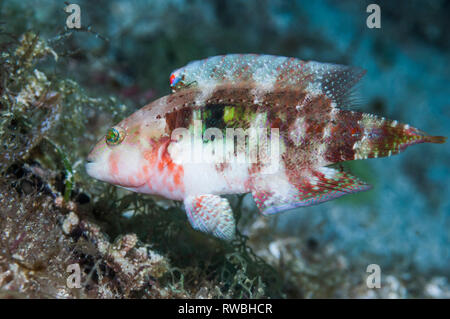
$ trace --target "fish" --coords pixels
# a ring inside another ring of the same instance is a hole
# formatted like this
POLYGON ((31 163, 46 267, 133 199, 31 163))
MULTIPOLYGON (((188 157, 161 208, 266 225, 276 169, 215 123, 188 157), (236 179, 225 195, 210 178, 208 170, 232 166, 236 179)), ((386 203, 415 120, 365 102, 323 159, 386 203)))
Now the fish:
POLYGON ((236 223, 230 202, 221 195, 251 193, 256 206, 263 215, 271 215, 300 207, 306 207, 329 201, 345 195, 370 190, 370 185, 335 165, 342 162, 392 156, 400 153, 413 144, 426 143, 445 143, 446 137, 432 136, 409 125, 380 116, 357 111, 351 108, 353 88, 366 72, 361 68, 336 64, 305 61, 296 58, 250 54, 229 54, 192 62, 170 74, 169 81, 172 93, 148 104, 109 129, 87 156, 86 171, 91 177, 139 193, 162 196, 172 200, 183 201, 188 220, 194 229, 227 241, 235 239, 236 223))

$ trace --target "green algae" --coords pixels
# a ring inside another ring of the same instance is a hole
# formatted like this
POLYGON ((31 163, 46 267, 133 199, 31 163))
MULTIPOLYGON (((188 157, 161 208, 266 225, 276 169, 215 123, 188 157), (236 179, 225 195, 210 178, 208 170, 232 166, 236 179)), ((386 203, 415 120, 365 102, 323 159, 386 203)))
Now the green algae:
MULTIPOLYGON (((91 97, 76 81, 49 70, 48 63, 56 70, 64 57, 64 52, 59 52, 50 45, 60 48, 67 36, 62 35, 49 42, 32 32, 26 32, 15 45, 3 43, 5 49, 0 61, 0 70, 2 77, 0 140, 4 148, 0 159, 2 179, 7 188, 16 185, 9 191, 28 201, 45 201, 52 206, 54 216, 63 220, 69 215, 76 220, 81 219, 80 226, 62 223, 64 233, 59 233, 73 248, 70 259, 79 263, 88 275, 83 293, 77 292, 71 297, 80 297, 92 294, 92 285, 98 287, 98 298, 101 284, 109 287, 111 296, 119 297, 120 293, 108 283, 108 276, 121 277, 120 269, 113 268, 118 264, 110 258, 111 252, 102 251, 98 243, 110 238, 116 243, 126 234, 137 234, 139 247, 145 247, 153 254, 162 253, 162 265, 153 265, 153 275, 143 275, 146 281, 155 282, 151 289, 147 284, 135 287, 131 278, 122 282, 123 297, 197 297, 205 295, 210 298, 253 298, 282 296, 280 282, 277 278, 277 271, 257 256, 247 244, 248 238, 239 233, 237 239, 230 245, 191 230, 179 203, 169 202, 163 203, 148 196, 127 193, 112 186, 92 181, 82 169, 85 157, 96 138, 107 127, 130 112, 119 100, 113 97, 91 97), (21 187, 25 184, 35 180, 39 181, 31 183, 33 191, 27 194, 21 187), (88 239, 74 235, 81 231, 89 233, 88 239), (88 198, 88 204, 78 202, 81 194, 88 198), (99 269, 102 264, 106 267, 114 267, 109 271, 99 269)), ((25 212, 25 217, 33 213, 33 205, 12 210, 25 212)), ((29 294, 49 293, 46 289, 30 291, 24 288, 29 294)), ((28 253, 32 254, 31 248, 24 248, 28 253)), ((1 205, 7 205, 5 197, 1 205)), ((54 221, 56 229, 61 225, 54 221)), ((17 273, 17 278, 25 275, 17 273)))

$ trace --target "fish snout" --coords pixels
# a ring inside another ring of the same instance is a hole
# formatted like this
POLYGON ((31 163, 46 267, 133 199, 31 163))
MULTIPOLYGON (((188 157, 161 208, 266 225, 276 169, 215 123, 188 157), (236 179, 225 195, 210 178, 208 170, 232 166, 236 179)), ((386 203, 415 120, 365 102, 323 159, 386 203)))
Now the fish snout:
POLYGON ((92 163, 97 162, 101 159, 102 154, 106 152, 107 151, 107 147, 105 141, 104 143, 104 138, 102 138, 93 146, 88 155, 86 158, 86 162, 88 163, 92 163))
POLYGON ((86 159, 86 163, 93 163, 94 161, 94 159, 92 155, 91 154, 90 152, 86 159))
POLYGON ((102 142, 98 142, 91 150, 85 160, 85 168, 87 173, 92 177, 101 180, 105 180, 107 173, 107 166, 104 162, 107 154, 108 153, 105 147, 102 142))

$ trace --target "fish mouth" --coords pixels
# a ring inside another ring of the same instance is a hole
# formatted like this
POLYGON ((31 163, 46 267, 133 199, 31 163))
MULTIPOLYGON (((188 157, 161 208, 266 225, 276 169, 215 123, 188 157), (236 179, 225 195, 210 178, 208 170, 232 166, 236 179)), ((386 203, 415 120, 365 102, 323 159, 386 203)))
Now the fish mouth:
POLYGON ((93 152, 91 151, 86 158, 86 163, 93 163, 95 162, 93 154, 93 152))
POLYGON ((146 180, 140 183, 134 183, 136 184, 124 182, 111 177, 102 170, 100 164, 91 160, 86 160, 85 169, 86 173, 91 177, 97 180, 108 183, 125 188, 129 190, 134 191, 133 189, 142 187, 146 184, 146 180))
POLYGON ((94 172, 94 167, 95 165, 94 161, 89 159, 90 160, 86 160, 85 167, 85 169, 88 175, 92 177, 97 178, 95 173, 94 172))

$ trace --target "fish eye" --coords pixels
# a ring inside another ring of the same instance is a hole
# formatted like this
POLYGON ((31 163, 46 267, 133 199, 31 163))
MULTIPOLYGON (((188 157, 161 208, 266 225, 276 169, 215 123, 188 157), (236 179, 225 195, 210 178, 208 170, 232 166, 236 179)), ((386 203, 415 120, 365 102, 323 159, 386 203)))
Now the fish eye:
POLYGON ((109 129, 108 130, 105 137, 106 143, 111 146, 120 144, 124 139, 125 137, 125 132, 122 128, 118 127, 113 127, 109 129))
POLYGON ((184 75, 180 76, 175 76, 175 74, 172 74, 170 77, 170 87, 174 90, 184 87, 184 75))
POLYGON ((171 74, 170 79, 170 85, 171 87, 175 85, 176 83, 173 82, 177 79, 176 78, 175 74, 171 74))

